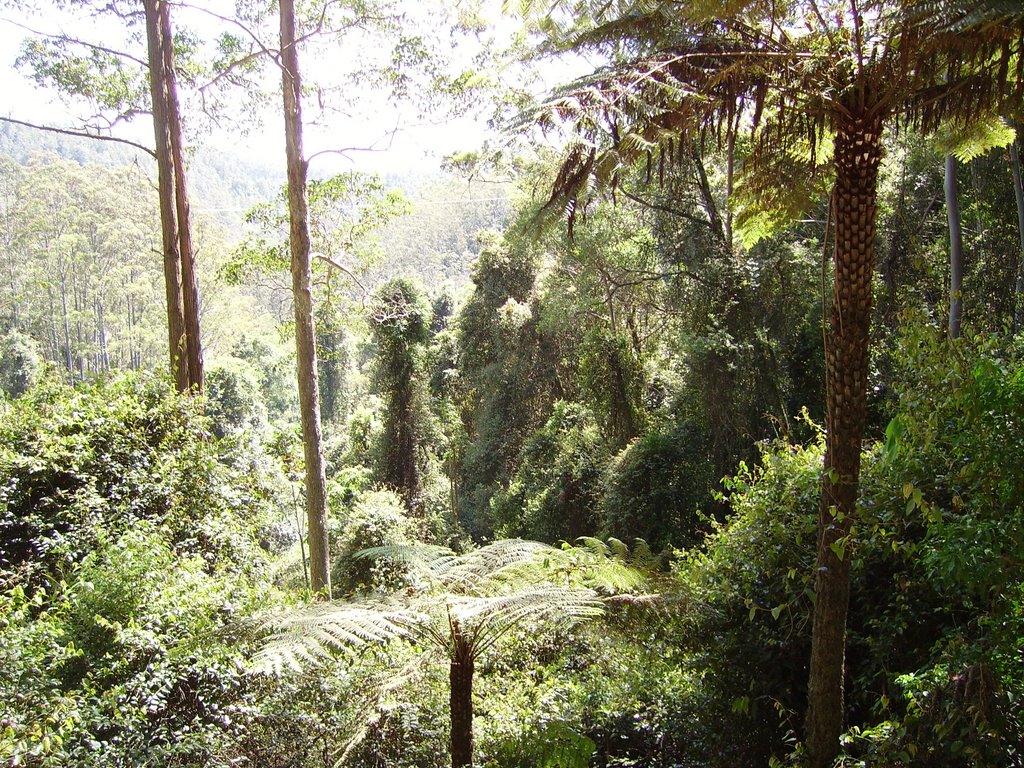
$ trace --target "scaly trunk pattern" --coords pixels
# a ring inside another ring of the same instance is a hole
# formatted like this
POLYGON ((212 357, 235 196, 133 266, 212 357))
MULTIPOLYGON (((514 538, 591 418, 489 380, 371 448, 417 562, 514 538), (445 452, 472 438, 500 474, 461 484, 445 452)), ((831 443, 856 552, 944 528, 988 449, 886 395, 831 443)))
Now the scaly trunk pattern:
POLYGON ((280 28, 287 163, 292 285, 296 324, 297 370, 305 465, 306 506, 307 510, 311 588, 314 593, 330 598, 329 556, 327 544, 327 520, 326 483, 322 448, 317 359, 313 310, 307 189, 306 182, 307 164, 303 155, 301 125, 301 89, 295 35, 294 0, 280 0, 280 28))
POLYGON ((452 628, 454 640, 453 655, 450 664, 450 708, 451 728, 450 745, 453 768, 464 768, 472 765, 473 743, 473 717, 472 694, 474 670, 474 657, 468 641, 460 632, 458 624, 453 620, 452 628))
POLYGON ((177 93, 172 31, 169 4, 163 0, 157 0, 158 21, 160 29, 159 41, 161 47, 163 90, 165 99, 164 112, 170 139, 169 146, 173 171, 175 204, 181 269, 182 299, 184 314, 185 346, 188 363, 188 379, 190 388, 200 394, 205 387, 204 365, 199 316, 200 304, 191 227, 190 209, 184 160, 184 146, 177 93))
POLYGON ((881 117, 862 111, 859 117, 840 118, 835 145, 836 180, 832 198, 835 221, 834 277, 830 324, 826 346, 826 419, 827 437, 819 515, 818 550, 815 579, 815 600, 810 667, 806 740, 814 768, 830 767, 838 751, 843 718, 845 639, 850 574, 848 538, 855 514, 862 440, 866 416, 869 327, 871 313, 878 167, 881 155, 881 117))
POLYGON ((165 292, 167 307, 170 364, 178 392, 189 388, 188 366, 184 343, 185 331, 179 239, 175 206, 174 175, 170 149, 171 143, 169 127, 166 120, 164 86, 165 82, 158 9, 163 0, 145 0, 144 5, 146 19, 149 69, 158 174, 158 195, 161 221, 165 292))

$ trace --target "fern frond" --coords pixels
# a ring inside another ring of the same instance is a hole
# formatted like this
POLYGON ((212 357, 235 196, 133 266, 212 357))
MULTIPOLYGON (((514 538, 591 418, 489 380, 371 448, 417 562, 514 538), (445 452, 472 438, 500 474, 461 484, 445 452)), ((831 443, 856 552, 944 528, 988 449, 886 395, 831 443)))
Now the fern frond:
POLYGON ((489 647, 508 631, 514 627, 529 623, 543 623, 555 629, 565 629, 581 622, 601 615, 603 608, 600 598, 593 590, 554 585, 544 585, 529 589, 522 589, 508 594, 486 597, 460 597, 451 601, 450 610, 462 626, 469 628, 477 654, 489 647))
POLYGON ((416 628, 429 620, 424 614, 410 610, 398 610, 347 603, 328 603, 308 607, 285 614, 269 617, 263 623, 263 629, 271 633, 267 642, 254 657, 252 667, 255 672, 280 674, 286 669, 301 671, 304 664, 314 663, 335 653, 352 653, 369 644, 381 644, 410 635, 416 628))
POLYGON ((464 554, 454 560, 443 573, 446 582, 453 586, 460 585, 471 586, 489 579, 500 581, 511 575, 521 566, 534 563, 544 555, 549 555, 558 552, 557 548, 539 542, 519 539, 505 539, 497 541, 464 554))

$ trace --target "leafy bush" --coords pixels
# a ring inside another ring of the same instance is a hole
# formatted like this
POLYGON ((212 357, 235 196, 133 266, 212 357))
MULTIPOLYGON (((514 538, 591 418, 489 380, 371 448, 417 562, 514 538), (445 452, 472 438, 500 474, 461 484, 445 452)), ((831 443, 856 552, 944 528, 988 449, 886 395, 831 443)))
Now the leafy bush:
POLYGON ((377 490, 364 493, 352 508, 332 546, 332 558, 336 564, 332 579, 335 591, 342 594, 365 591, 387 591, 403 585, 404 566, 385 557, 369 559, 353 557, 360 551, 374 547, 403 545, 414 542, 412 526, 401 497, 389 490, 377 490))
POLYGON ((142 376, 126 374, 75 389, 50 381, 26 393, 0 415, 0 569, 25 568, 35 574, 54 573, 85 557, 103 535, 115 537, 146 520, 162 528, 179 553, 202 556, 210 567, 229 561, 244 569, 261 562, 253 547, 257 528, 273 503, 259 477, 243 465, 229 465, 220 460, 218 443, 212 438, 196 401, 173 394, 165 383, 142 376))
POLYGON ((211 765, 230 752, 243 731, 247 681, 244 674, 245 645, 240 640, 244 620, 266 605, 268 596, 235 573, 210 573, 203 559, 179 557, 153 525, 143 525, 117 539, 103 542, 75 568, 69 581, 48 596, 39 590, 30 598, 18 587, 7 594, 0 616, 0 695, 6 703, 3 726, 0 730, 0 762, 48 766, 211 765))
POLYGON ((641 538, 656 550, 673 545, 687 548, 696 542, 702 519, 701 509, 706 509, 715 479, 712 465, 707 456, 707 436, 695 427, 684 424, 671 431, 647 433, 629 445, 610 463, 601 507, 602 527, 605 534, 622 539, 641 538))
POLYGON ((220 438, 237 431, 258 428, 267 422, 267 413, 262 401, 262 390, 257 371, 249 364, 239 359, 229 359, 216 366, 211 366, 207 372, 207 415, 211 418, 213 432, 220 438))
POLYGON ((507 491, 497 493, 491 503, 496 532, 503 537, 520 537, 550 542, 562 540, 573 541, 578 537, 595 533, 598 527, 597 508, 601 491, 601 482, 608 459, 608 449, 591 412, 585 406, 559 401, 545 425, 526 440, 521 452, 519 466, 507 491))

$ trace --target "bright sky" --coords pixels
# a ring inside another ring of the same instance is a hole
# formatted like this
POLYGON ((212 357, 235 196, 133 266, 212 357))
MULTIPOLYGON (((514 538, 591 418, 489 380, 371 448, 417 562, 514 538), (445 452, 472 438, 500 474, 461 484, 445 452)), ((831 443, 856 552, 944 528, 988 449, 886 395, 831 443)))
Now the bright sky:
MULTIPOLYGON (((485 135, 486 110, 450 117, 421 118, 413 105, 392 103, 368 90, 359 93, 360 114, 330 114, 318 119, 316 104, 306 100, 304 140, 307 156, 347 147, 374 147, 374 152, 350 152, 346 158, 326 153, 313 161, 312 172, 326 173, 351 168, 389 172, 408 170, 425 171, 437 167, 445 154, 477 147, 485 135), (394 127, 399 129, 391 139, 386 136, 394 127)), ((75 17, 44 4, 46 10, 27 16, 10 9, 0 12, 0 75, 3 83, 0 115, 62 127, 78 125, 89 112, 85 104, 70 108, 53 91, 36 85, 13 67, 22 42, 30 33, 18 23, 50 34, 66 33, 76 38, 120 48, 124 30, 109 19, 75 17)), ((262 126, 241 137, 236 131, 211 132, 203 138, 216 146, 283 168, 284 142, 278 95, 274 93, 262 117, 262 126)), ((359 50, 358 42, 348 37, 345 45, 317 46, 318 50, 305 50, 301 63, 307 83, 350 68, 353 63, 366 65, 367 50, 359 50)), ((226 27, 207 15, 183 8, 175 8, 175 27, 188 27, 205 35, 226 27)), ((145 117, 138 117, 131 125, 118 127, 116 134, 151 146, 153 128, 145 117)), ((408 15, 424 18, 423 3, 406 0, 408 15)), ((279 74, 268 68, 268 86, 279 90, 279 74)), ((226 5, 218 0, 209 0, 207 8, 226 5)), ((464 63, 469 61, 469 52, 458 54, 464 63)), ((510 33, 512 26, 507 20, 503 25, 510 33)), ((269 39, 267 45, 276 47, 276 39, 269 39)), ((438 31, 424 28, 424 34, 438 31)))

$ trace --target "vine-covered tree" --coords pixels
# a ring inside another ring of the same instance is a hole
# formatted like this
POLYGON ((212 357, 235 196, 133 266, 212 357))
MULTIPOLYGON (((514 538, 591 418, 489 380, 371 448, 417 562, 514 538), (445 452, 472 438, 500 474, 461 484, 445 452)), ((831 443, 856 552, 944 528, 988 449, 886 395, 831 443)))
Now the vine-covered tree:
POLYGON ((377 347, 375 382, 384 400, 384 408, 379 476, 381 481, 401 494, 408 509, 414 512, 420 508, 421 484, 420 454, 423 449, 425 422, 428 416, 421 361, 424 345, 428 341, 432 312, 419 290, 413 283, 404 279, 393 279, 384 284, 375 294, 370 316, 371 333, 377 347))
POLYGON ((607 53, 611 63, 554 94, 536 114, 541 126, 570 123, 577 135, 555 183, 549 208, 574 213, 582 207, 594 181, 614 188, 632 163, 657 156, 669 163, 694 140, 718 136, 729 147, 742 129, 753 133, 752 154, 743 171, 747 192, 784 222, 813 199, 824 174, 815 171, 829 159, 834 177, 829 206, 833 232, 833 283, 829 330, 826 335, 826 449, 822 487, 806 739, 814 767, 830 765, 838 749, 842 723, 845 629, 849 595, 850 533, 854 523, 866 404, 878 172, 886 125, 914 125, 928 132, 945 123, 966 124, 1019 105, 1024 89, 1021 71, 1024 19, 1019 7, 1000 3, 799 1, 767 4, 749 0, 727 4, 670 2, 555 4, 583 13, 566 33, 552 16, 547 19, 554 45, 577 51, 595 48, 607 53))

